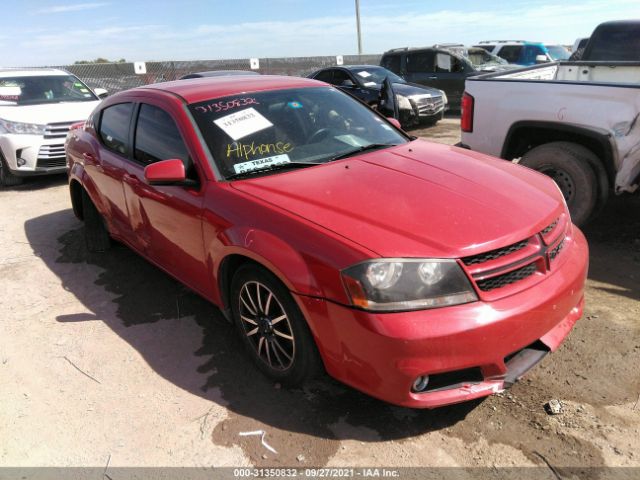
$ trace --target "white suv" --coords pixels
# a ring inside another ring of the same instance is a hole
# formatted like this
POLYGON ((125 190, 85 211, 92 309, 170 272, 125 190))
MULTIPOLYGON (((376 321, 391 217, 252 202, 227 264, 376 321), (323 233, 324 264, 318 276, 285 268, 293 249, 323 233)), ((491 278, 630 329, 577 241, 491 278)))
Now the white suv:
POLYGON ((66 171, 66 160, 64 146, 65 138, 71 125, 85 120, 100 101, 98 94, 103 95, 107 92, 99 88, 95 93, 75 76, 65 71, 53 69, 33 69, 25 70, 9 69, 0 71, 0 185, 9 186, 21 183, 23 178, 27 176, 60 173, 66 171))

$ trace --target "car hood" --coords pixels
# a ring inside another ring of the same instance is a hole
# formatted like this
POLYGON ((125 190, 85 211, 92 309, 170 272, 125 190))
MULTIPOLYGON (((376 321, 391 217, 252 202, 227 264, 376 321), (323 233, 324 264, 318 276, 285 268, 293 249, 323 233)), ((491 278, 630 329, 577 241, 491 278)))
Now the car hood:
POLYGON ((393 83, 392 85, 395 92, 404 96, 408 96, 421 95, 429 94, 433 96, 442 96, 442 91, 435 88, 421 86, 416 84, 408 83, 393 83))
POLYGON ((559 191, 550 179, 529 169, 471 151, 417 140, 406 144, 315 167, 235 182, 230 184, 235 188, 311 221, 355 242, 384 257, 421 257, 454 258, 469 255, 515 243, 543 229, 557 217, 564 207, 559 191))
POLYGON ((89 102, 73 102, 33 105, 5 106, 0 106, 0 118, 11 121, 44 125, 45 124, 59 122, 68 122, 85 120, 93 110, 101 101, 91 101, 89 102))

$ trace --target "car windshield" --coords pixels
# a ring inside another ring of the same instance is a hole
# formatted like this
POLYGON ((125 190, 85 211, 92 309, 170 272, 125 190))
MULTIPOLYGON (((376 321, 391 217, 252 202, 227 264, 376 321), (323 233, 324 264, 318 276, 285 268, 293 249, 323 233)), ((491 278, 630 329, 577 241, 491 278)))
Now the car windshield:
POLYGON ((469 60, 474 66, 479 67, 489 65, 504 64, 508 64, 507 61, 499 57, 488 52, 483 48, 471 48, 466 51, 466 55, 469 60))
POLYGON ((546 45, 546 47, 552 60, 557 60, 555 61, 563 60, 567 60, 571 55, 568 49, 560 45, 546 45))
POLYGON ((349 69, 359 81, 364 85, 374 84, 381 85, 387 76, 392 83, 407 83, 404 79, 383 67, 363 67, 349 69))
POLYGON ((197 124, 219 170, 225 178, 269 173, 290 168, 295 168, 324 163, 369 149, 382 148, 407 142, 408 138, 360 102, 332 87, 310 87, 304 88, 255 92, 213 99, 189 105, 190 110, 197 124))
POLYGON ((98 99, 86 85, 73 75, 43 75, 41 76, 24 76, 0 78, 0 105, 29 105, 68 102, 77 102, 94 101, 98 99))

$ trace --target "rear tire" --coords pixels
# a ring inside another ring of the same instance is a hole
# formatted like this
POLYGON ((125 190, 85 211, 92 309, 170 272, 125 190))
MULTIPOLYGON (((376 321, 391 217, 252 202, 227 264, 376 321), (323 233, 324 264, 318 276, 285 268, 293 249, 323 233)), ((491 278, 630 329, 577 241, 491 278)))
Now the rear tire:
POLYGON ((551 142, 534 148, 524 155, 519 163, 547 175, 553 179, 559 187, 567 203, 573 222, 579 226, 584 225, 593 214, 598 198, 598 186, 595 172, 590 163, 594 160, 590 156, 596 157, 589 150, 576 144, 568 142, 551 142))
POLYGON ((85 236, 86 246, 89 252, 103 252, 109 249, 111 245, 111 240, 103 218, 98 211, 87 193, 83 190, 82 197, 82 207, 84 220, 85 236))
POLYGON ((260 266, 251 263, 241 266, 232 279, 230 301, 233 318, 247 351, 258 368, 266 375, 274 380, 290 386, 300 386, 315 377, 322 369, 322 363, 310 330, 304 317, 288 290, 275 276, 260 266))
POLYGON ((8 187, 13 186, 19 185, 19 184, 23 183, 23 178, 17 176, 11 173, 4 159, 0 155, 0 186, 8 187))

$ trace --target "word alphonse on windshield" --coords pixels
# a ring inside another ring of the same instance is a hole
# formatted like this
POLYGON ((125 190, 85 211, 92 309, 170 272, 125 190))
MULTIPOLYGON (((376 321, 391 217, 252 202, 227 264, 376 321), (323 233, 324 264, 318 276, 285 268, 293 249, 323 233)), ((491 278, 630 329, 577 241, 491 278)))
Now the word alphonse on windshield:
POLYGON ((250 160, 249 159, 257 155, 274 154, 285 154, 291 152, 294 147, 289 143, 282 142, 257 144, 254 142, 247 144, 240 142, 236 142, 227 145, 226 157, 250 160))

